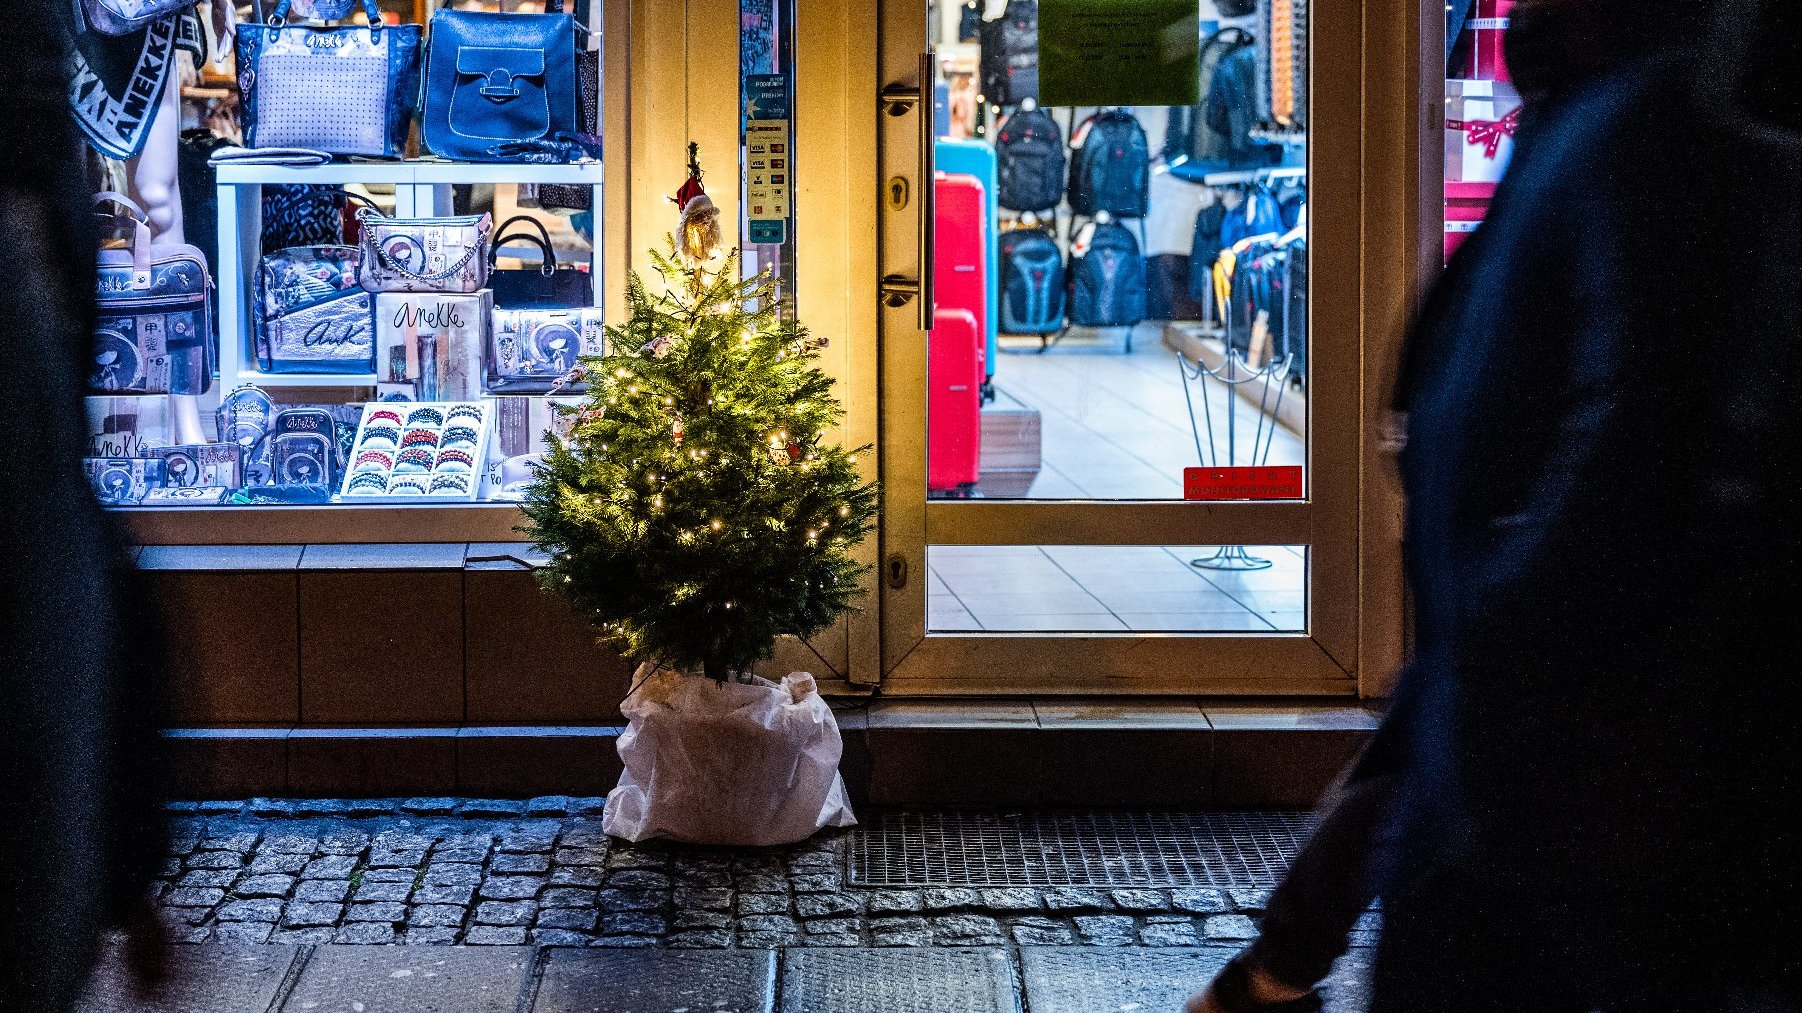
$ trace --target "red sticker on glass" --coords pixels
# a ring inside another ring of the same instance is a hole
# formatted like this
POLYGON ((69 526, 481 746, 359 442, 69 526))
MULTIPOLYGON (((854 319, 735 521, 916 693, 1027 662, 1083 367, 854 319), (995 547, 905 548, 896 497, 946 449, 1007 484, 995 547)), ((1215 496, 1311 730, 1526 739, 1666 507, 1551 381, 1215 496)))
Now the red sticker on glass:
POLYGON ((1303 497, 1303 468, 1299 466, 1269 466, 1263 467, 1189 468, 1184 470, 1184 498, 1188 500, 1262 500, 1299 499, 1303 497))

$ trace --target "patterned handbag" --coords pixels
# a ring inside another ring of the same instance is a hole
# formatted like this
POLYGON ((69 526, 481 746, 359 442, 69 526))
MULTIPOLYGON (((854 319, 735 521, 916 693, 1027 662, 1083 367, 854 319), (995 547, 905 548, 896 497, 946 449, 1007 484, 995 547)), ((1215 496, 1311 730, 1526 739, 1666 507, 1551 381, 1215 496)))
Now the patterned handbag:
POLYGON ((399 220, 366 208, 359 210, 361 259, 359 281, 368 292, 408 292, 473 293, 485 288, 488 276, 487 248, 493 222, 488 214, 399 220))
POLYGON ((362 289, 358 275, 360 253, 356 247, 327 245, 288 248, 261 258, 257 294, 253 306, 257 354, 261 368, 270 373, 299 372, 334 374, 366 374, 374 369, 374 297, 362 289))
POLYGON ((320 28, 286 24, 292 0, 280 0, 272 16, 263 24, 240 24, 236 30, 238 71, 245 145, 251 148, 294 147, 345 155, 398 157, 404 154, 408 131, 418 99, 421 26, 383 24, 375 0, 362 0, 369 25, 320 28))
POLYGON ((114 204, 128 211, 124 216, 101 211, 103 219, 130 224, 131 248, 100 250, 96 280, 97 310, 88 386, 96 394, 203 394, 211 387, 214 361, 210 295, 212 281, 203 253, 187 244, 152 244, 146 213, 124 196, 108 191, 95 195, 95 205, 114 204))

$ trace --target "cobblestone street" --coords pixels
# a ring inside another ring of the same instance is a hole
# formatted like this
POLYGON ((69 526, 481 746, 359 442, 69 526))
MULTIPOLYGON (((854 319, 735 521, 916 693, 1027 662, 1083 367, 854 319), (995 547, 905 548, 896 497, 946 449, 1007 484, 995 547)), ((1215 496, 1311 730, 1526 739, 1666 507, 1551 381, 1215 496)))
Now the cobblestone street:
MULTIPOLYGON (((176 946, 167 991, 156 999, 137 996, 112 957, 97 970, 81 1013, 777 1013, 1172 1013, 1254 935, 1265 892, 1255 888, 870 888, 847 882, 851 833, 833 832, 789 849, 726 849, 612 842, 601 830, 602 799, 550 797, 525 802, 442 798, 179 803, 171 807, 171 850, 154 891, 169 932, 176 946)), ((1325 991, 1329 1013, 1362 1011, 1377 920, 1368 914, 1325 991)))
MULTIPOLYGON (((176 804, 170 852, 156 890, 161 911, 178 941, 309 944, 437 944, 711 948, 985 946, 1002 944, 1140 946, 1238 945, 1253 936, 1264 893, 1256 889, 1145 888, 863 889, 846 884, 845 833, 830 833, 791 849, 733 850, 610 841, 600 830, 601 800, 554 797, 521 802, 444 799, 176 804)), ((1374 942, 1374 923, 1358 934, 1374 942)))

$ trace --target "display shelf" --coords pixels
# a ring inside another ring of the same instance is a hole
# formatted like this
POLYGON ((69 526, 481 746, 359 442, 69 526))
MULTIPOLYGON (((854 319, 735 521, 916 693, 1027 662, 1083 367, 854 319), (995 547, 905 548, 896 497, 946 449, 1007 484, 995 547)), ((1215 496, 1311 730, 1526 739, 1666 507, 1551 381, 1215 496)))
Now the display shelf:
MULTIPOLYGON (((261 165, 227 162, 214 164, 218 212, 219 368, 221 388, 228 391, 246 382, 268 387, 335 387, 374 386, 376 374, 265 373, 258 368, 251 329, 253 289, 261 256, 263 186, 303 184, 365 184, 394 186, 394 216, 404 218, 452 214, 452 186, 459 184, 562 184, 592 187, 595 212, 594 236, 602 235, 601 211, 604 207, 604 164, 596 159, 557 165, 451 162, 433 158, 396 161, 344 161, 305 166, 261 165)), ((589 255, 593 305, 600 305, 603 287, 601 246, 597 241, 589 255)))
POLYGON ((353 374, 345 373, 302 373, 294 372, 272 373, 253 368, 242 368, 236 371, 236 384, 250 383, 262 387, 373 387, 379 382, 375 372, 353 374))

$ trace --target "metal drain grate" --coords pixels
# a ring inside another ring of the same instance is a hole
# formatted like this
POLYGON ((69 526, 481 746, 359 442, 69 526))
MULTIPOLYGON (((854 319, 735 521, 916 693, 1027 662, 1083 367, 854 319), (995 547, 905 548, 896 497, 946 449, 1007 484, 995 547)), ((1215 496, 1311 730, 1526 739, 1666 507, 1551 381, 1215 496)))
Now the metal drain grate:
POLYGON ((889 811, 877 813, 854 833, 849 855, 851 883, 860 886, 1133 886, 1266 887, 1275 885, 1314 827, 1315 817, 1302 813, 1186 813, 1094 811, 1054 811, 1017 814, 889 811))

